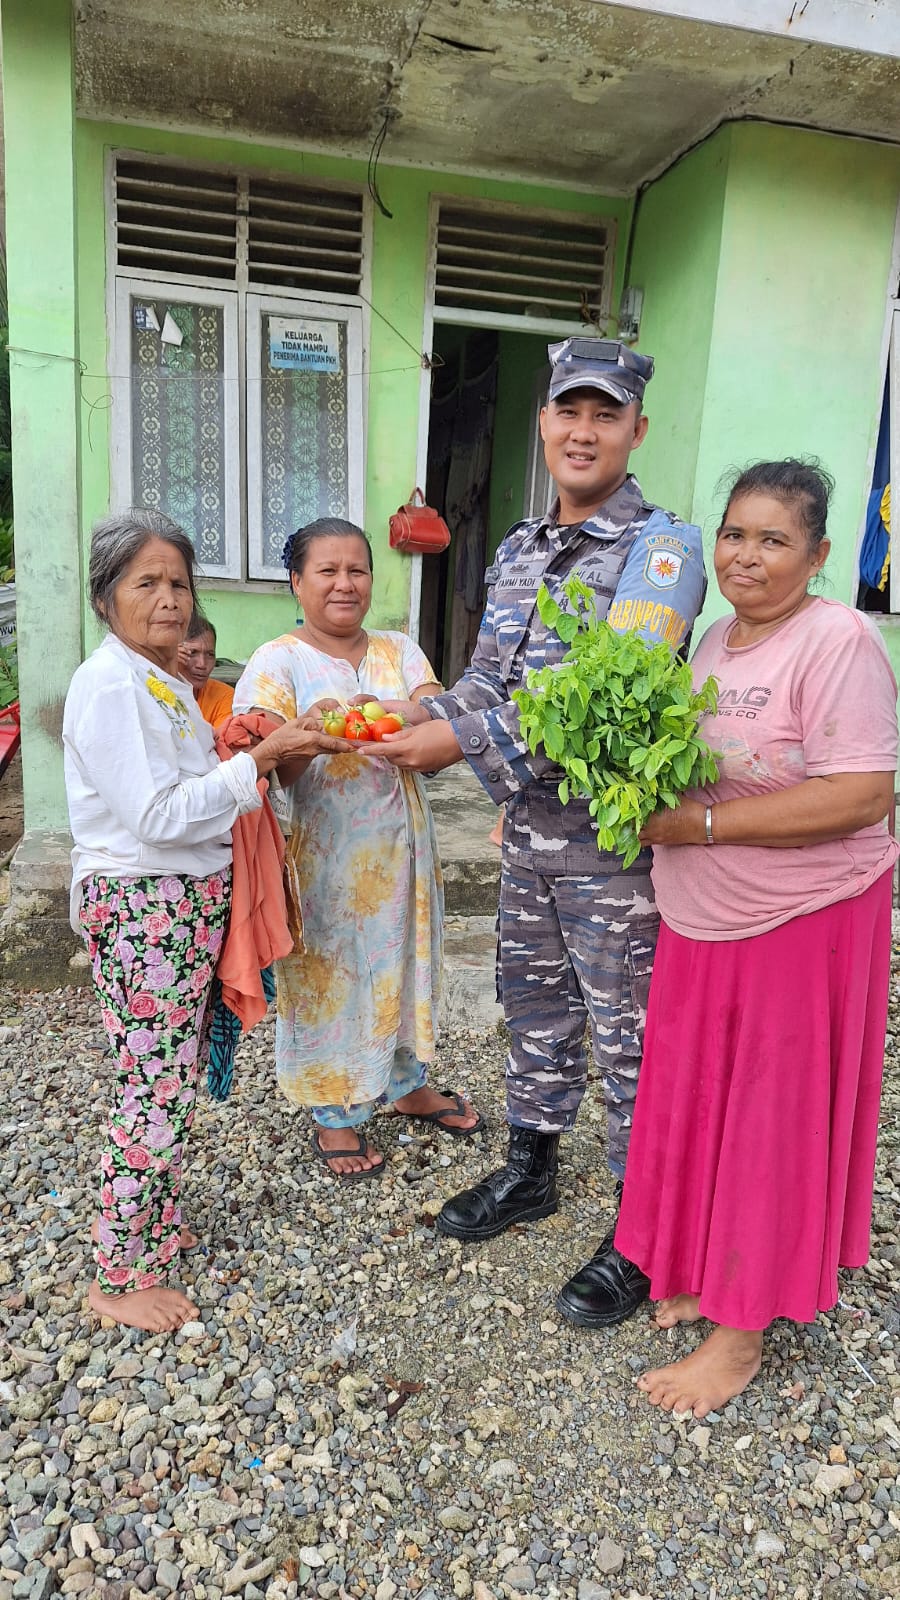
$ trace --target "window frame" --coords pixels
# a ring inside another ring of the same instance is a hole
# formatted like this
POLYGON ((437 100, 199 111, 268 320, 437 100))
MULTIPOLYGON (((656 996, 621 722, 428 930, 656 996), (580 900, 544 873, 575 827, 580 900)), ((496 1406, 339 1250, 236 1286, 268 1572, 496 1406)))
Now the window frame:
POLYGON ((172 304, 220 306, 223 312, 223 398, 224 428, 223 446, 225 562, 215 565, 198 563, 198 574, 203 578, 232 580, 242 577, 242 428, 239 295, 237 288, 219 286, 215 289, 160 275, 143 276, 120 274, 116 276, 112 349, 112 401, 110 482, 113 501, 122 507, 136 504, 133 473, 132 363, 132 300, 165 300, 172 304))
POLYGON ((532 388, 532 398, 525 482, 523 488, 523 519, 543 518, 558 495, 557 487, 546 466, 540 428, 540 415, 546 403, 551 368, 548 363, 535 372, 532 388))
POLYGON ((244 296, 245 338, 245 376, 243 388, 246 410, 244 437, 246 452, 246 546, 247 574, 250 581, 272 581, 284 578, 283 567, 268 565, 262 560, 263 538, 261 509, 262 493, 262 385, 250 376, 261 371, 262 345, 262 319, 265 314, 294 314, 314 320, 342 321, 346 326, 347 396, 348 519, 364 527, 365 503, 365 348, 362 304, 358 298, 323 293, 313 298, 294 293, 265 293, 250 287, 244 296))

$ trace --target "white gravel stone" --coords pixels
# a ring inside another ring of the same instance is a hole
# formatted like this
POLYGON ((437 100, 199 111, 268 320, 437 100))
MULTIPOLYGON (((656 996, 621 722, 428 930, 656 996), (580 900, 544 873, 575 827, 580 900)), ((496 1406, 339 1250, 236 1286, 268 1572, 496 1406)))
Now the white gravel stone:
POLYGON ((813 1487, 822 1495, 829 1496, 844 1488, 850 1487, 855 1480, 854 1472, 847 1466, 839 1464, 828 1464, 820 1467, 815 1477, 813 1487))
POLYGON ((767 1531, 763 1530, 756 1534, 752 1544, 753 1553, 761 1560, 778 1560, 785 1554, 785 1542, 780 1538, 767 1531))
POLYGON ((625 1550, 606 1534, 601 1540, 594 1555, 594 1561, 599 1571, 605 1575, 615 1573, 621 1570, 625 1560, 625 1550))
POLYGON ((89 1552, 101 1549, 101 1539, 95 1527, 88 1523, 74 1523, 71 1528, 69 1537, 72 1550, 75 1558, 85 1558, 89 1552))

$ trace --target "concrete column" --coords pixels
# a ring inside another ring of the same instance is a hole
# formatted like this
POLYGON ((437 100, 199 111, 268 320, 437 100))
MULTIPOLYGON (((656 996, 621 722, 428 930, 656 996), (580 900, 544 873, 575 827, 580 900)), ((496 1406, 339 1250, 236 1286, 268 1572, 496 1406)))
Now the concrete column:
POLYGON ((35 981, 54 981, 49 947, 73 949, 63 919, 67 819, 60 735, 65 692, 82 655, 78 429, 80 388, 76 298, 73 27, 71 0, 3 0, 2 27, 7 249, 18 648, 23 729, 23 767, 26 836, 11 869, 11 899, 0 950, 9 969, 35 981), (34 962, 16 961, 30 944, 34 962))

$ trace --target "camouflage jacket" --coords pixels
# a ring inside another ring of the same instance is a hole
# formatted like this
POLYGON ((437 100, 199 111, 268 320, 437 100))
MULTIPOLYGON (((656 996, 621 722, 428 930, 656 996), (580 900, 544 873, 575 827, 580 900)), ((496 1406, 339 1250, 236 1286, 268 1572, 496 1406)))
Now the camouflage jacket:
MULTIPOLYGON (((519 729, 518 709, 510 698, 531 669, 558 662, 568 647, 542 623, 535 605, 541 583, 563 604, 562 586, 575 573, 595 591, 599 610, 618 631, 636 631, 650 641, 666 641, 676 649, 688 635, 702 605, 706 588, 700 530, 647 503, 632 475, 573 535, 560 539, 555 508, 545 518, 523 521, 511 527, 486 574, 488 596, 477 645, 469 668, 449 691, 426 701, 431 714, 451 721, 464 756, 491 797, 500 805, 530 789, 533 809, 541 809, 541 828, 550 827, 555 839, 583 840, 592 846, 588 858, 596 866, 597 852, 586 800, 574 801, 564 808, 555 793, 561 770, 540 751, 531 755, 519 729)), ((570 865, 571 871, 592 869, 570 865)))

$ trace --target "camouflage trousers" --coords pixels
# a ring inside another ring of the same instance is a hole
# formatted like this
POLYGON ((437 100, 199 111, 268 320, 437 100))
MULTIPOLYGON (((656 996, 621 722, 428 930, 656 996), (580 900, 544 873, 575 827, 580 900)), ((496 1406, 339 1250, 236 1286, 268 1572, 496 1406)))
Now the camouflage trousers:
POLYGON ((623 1177, 641 1057, 648 994, 659 923, 647 870, 623 873, 617 865, 608 873, 546 877, 507 858, 502 864, 499 917, 499 990, 512 1040, 506 1067, 507 1117, 510 1124, 546 1132, 571 1131, 587 1084, 586 1023, 590 1019, 595 1060, 602 1079, 607 1112, 610 1168, 623 1177))

